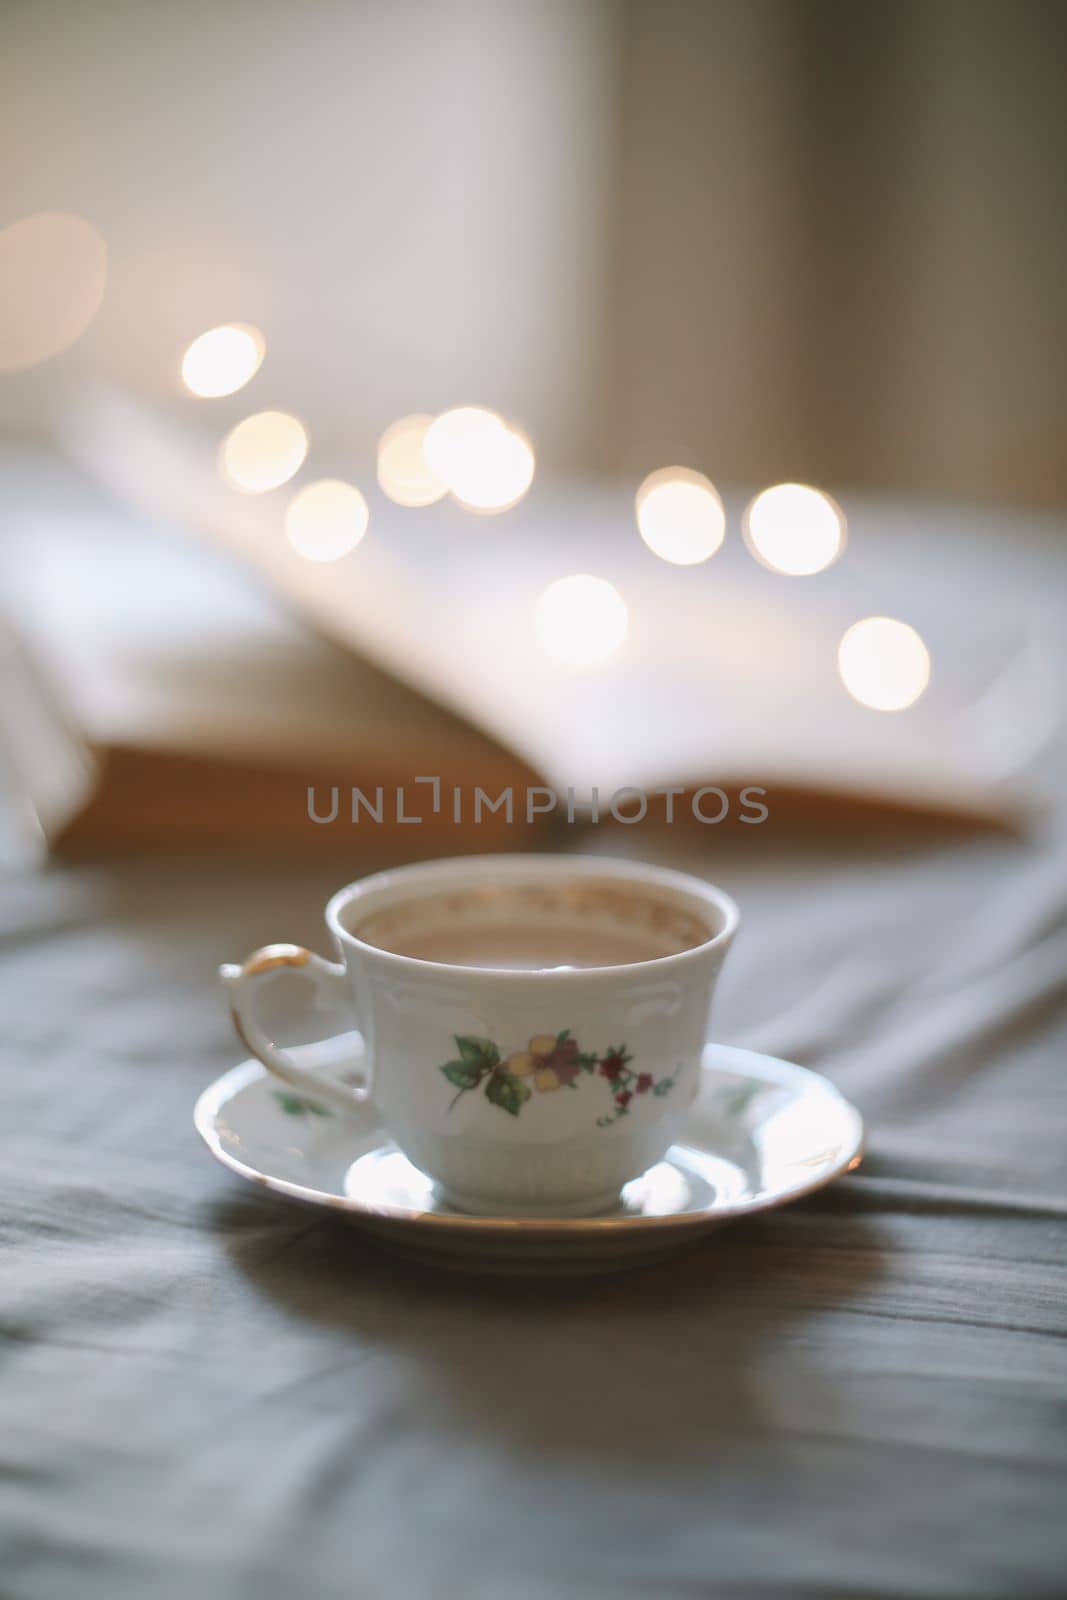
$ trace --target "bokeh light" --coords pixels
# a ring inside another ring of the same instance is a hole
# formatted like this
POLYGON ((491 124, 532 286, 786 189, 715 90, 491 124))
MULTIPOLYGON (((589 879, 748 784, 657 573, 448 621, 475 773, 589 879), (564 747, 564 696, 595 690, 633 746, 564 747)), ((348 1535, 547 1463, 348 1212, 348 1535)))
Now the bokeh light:
POLYGON ((427 432, 436 419, 431 415, 413 414, 398 420, 385 430, 378 443, 377 472, 379 485, 388 498, 401 506, 418 507, 434 503, 448 493, 448 485, 434 474, 427 462, 424 449, 427 432))
POLYGON ((506 427, 475 468, 458 475, 450 487, 455 498, 468 509, 485 512, 500 512, 511 508, 526 494, 532 482, 535 470, 534 452, 527 438, 517 429, 506 427))
POLYGON ((286 511, 286 534, 293 547, 303 556, 313 561, 326 562, 338 559, 356 547, 366 532, 369 520, 368 504, 358 488, 342 480, 326 479, 309 484, 294 495, 286 511))
POLYGON ((212 398, 233 394, 246 385, 259 369, 265 354, 265 339, 259 330, 247 324, 231 324, 217 327, 202 334, 189 345, 182 360, 181 375, 186 388, 197 397, 212 398))
POLYGON ((476 465, 478 452, 492 445, 507 426, 496 412, 473 406, 462 406, 446 410, 433 420, 424 438, 424 457, 431 471, 451 489, 452 477, 470 469, 472 461, 476 465))
POLYGON ((107 278, 107 249, 101 234, 84 218, 63 212, 47 211, 33 214, 0 230, 0 371, 18 371, 36 366, 67 350, 88 328, 103 301, 107 278))
POLYGON ((748 506, 743 519, 743 535, 750 551, 764 565, 775 572, 798 576, 811 575, 826 569, 840 555, 845 545, 847 530, 844 514, 832 498, 816 488, 797 483, 783 483, 762 491, 748 506))
POLYGON ((857 622, 845 632, 838 649, 839 673, 849 694, 862 705, 879 711, 895 711, 906 709, 918 700, 928 685, 931 667, 929 652, 918 632, 906 622, 875 615, 857 622))
POLYGON ((712 483, 701 473, 682 467, 667 467, 654 472, 644 479, 635 498, 638 529, 644 542, 654 554, 673 564, 690 565, 705 561, 721 546, 725 533, 725 516, 721 500, 712 483))
POLYGON ((247 493, 260 493, 272 490, 287 482, 300 468, 308 451, 308 435, 297 418, 282 412, 264 411, 246 418, 228 434, 221 447, 220 460, 223 474, 233 486, 247 493))
POLYGON ((595 665, 607 659, 623 643, 628 627, 627 607, 619 592, 607 580, 584 574, 578 574, 554 580, 541 594, 535 608, 535 631, 538 642, 548 655, 561 664, 577 666, 595 665))
POLYGON ((448 410, 437 417, 426 432, 423 447, 424 456, 431 473, 444 483, 456 499, 466 508, 484 512, 506 511, 523 497, 532 482, 535 469, 535 455, 527 438, 497 414, 479 407, 465 406, 448 410))

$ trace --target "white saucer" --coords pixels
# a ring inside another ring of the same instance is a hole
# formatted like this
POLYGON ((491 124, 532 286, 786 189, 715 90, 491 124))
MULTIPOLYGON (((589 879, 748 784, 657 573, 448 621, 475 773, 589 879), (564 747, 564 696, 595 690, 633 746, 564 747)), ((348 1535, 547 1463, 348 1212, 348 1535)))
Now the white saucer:
MULTIPOLYGON (((700 1088, 685 1123, 684 1137, 661 1162, 625 1187, 616 1210, 585 1219, 535 1219, 474 1216, 449 1209, 436 1195, 433 1184, 392 1145, 370 1106, 334 1114, 289 1092, 256 1061, 247 1061, 223 1075, 200 1096, 194 1112, 194 1125, 215 1157, 242 1177, 298 1201, 342 1213, 377 1240, 410 1257, 470 1272, 581 1274, 637 1265, 696 1243, 721 1223, 775 1207, 813 1191, 860 1164, 863 1135, 862 1117, 824 1077, 798 1066, 740 1048, 711 1044, 705 1050, 700 1088)), ((308 1047, 321 1068, 323 1047, 308 1047)))

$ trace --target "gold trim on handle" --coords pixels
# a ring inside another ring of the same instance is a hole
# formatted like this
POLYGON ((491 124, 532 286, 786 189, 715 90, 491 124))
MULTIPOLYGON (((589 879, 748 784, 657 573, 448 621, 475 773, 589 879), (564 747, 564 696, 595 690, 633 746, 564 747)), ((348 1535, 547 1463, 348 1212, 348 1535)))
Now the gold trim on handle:
POLYGON ((247 958, 241 969, 241 977, 253 977, 274 969, 285 967, 303 967, 311 960, 311 954, 306 948, 292 944, 277 943, 262 947, 247 958))

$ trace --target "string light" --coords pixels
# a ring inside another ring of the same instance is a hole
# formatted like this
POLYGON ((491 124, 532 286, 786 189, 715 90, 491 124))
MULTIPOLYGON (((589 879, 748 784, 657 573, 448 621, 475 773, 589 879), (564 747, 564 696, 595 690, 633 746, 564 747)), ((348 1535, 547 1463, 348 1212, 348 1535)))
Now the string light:
POLYGON ((667 467, 652 473, 642 482, 635 498, 637 522, 641 537, 652 552, 671 564, 690 565, 707 560, 722 544, 725 533, 725 515, 720 497, 710 480, 701 473, 682 467, 667 467))
POLYGON ((543 650, 558 663, 575 666, 591 666, 604 661, 619 648, 625 638, 628 626, 627 606, 619 593, 607 580, 584 574, 577 574, 558 579, 548 585, 537 601, 534 620, 536 637, 543 650))
POLYGON ((424 448, 427 432, 435 420, 432 415, 414 414, 400 419, 387 428, 379 440, 377 458, 377 474, 379 485, 388 498, 401 506, 418 507, 434 503, 448 493, 448 485, 434 474, 427 462, 424 448))
POLYGON ((357 546, 367 530, 369 519, 368 503, 357 487, 341 480, 327 479, 309 484, 294 495, 286 511, 286 534, 291 544, 300 554, 313 561, 327 562, 339 559, 357 546))
POLYGON ((928 685, 931 669, 929 652, 918 632, 906 622, 876 615, 856 622, 843 634, 838 651, 839 672, 847 692, 862 705, 879 711, 896 711, 906 709, 918 700, 928 685))
POLYGON ((198 397, 209 398, 225 396, 236 392, 247 384, 259 369, 264 358, 266 346, 262 333, 253 326, 242 324, 230 324, 217 327, 202 334, 191 343, 184 354, 181 367, 182 380, 189 391, 198 397))
POLYGON ((783 483, 763 491, 754 498, 743 516, 743 535, 750 551, 763 565, 776 572, 795 576, 812 575, 830 566, 842 552, 846 538, 846 520, 840 508, 826 493, 810 486, 793 483, 783 483))
POLYGON ((535 472, 535 453, 526 437, 497 414, 479 407, 457 407, 440 414, 428 428, 423 443, 423 455, 431 473, 468 509, 486 512, 500 512, 514 506, 528 490, 535 472))
POLYGON ((85 218, 65 212, 47 211, 28 216, 0 230, 0 371, 12 372, 32 368, 64 352, 82 336, 96 316, 104 296, 107 278, 107 249, 101 234, 85 218))
POLYGON ((291 479, 303 463, 308 449, 308 435, 297 418, 283 412, 264 411, 246 418, 228 434, 221 447, 220 462, 223 474, 233 486, 246 493, 261 493, 275 489, 291 479))

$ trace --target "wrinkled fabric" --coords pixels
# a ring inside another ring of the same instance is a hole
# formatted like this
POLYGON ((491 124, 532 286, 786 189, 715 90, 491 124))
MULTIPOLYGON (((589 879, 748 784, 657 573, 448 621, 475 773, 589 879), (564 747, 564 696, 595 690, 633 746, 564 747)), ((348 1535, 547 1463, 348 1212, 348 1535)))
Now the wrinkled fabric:
POLYGON ((189 1120, 196 1093, 243 1054, 231 1034, 213 969, 274 937, 324 946, 320 905, 345 872, 147 866, 67 867, 0 882, 0 1050, 4 1088, 0 1152, 0 1591, 7 1600, 277 1600, 393 1596, 520 1600, 543 1596, 1062 1596, 1067 1556, 1067 853, 1053 843, 776 844, 769 824, 759 847, 704 843, 700 856, 645 835, 632 849, 704 871, 738 896, 746 920, 719 992, 715 1034, 823 1069, 863 1109, 870 1127, 863 1169, 807 1200, 713 1235, 687 1256, 630 1275, 579 1283, 464 1279, 418 1269, 376 1253, 355 1230, 245 1186, 210 1160, 189 1120))

